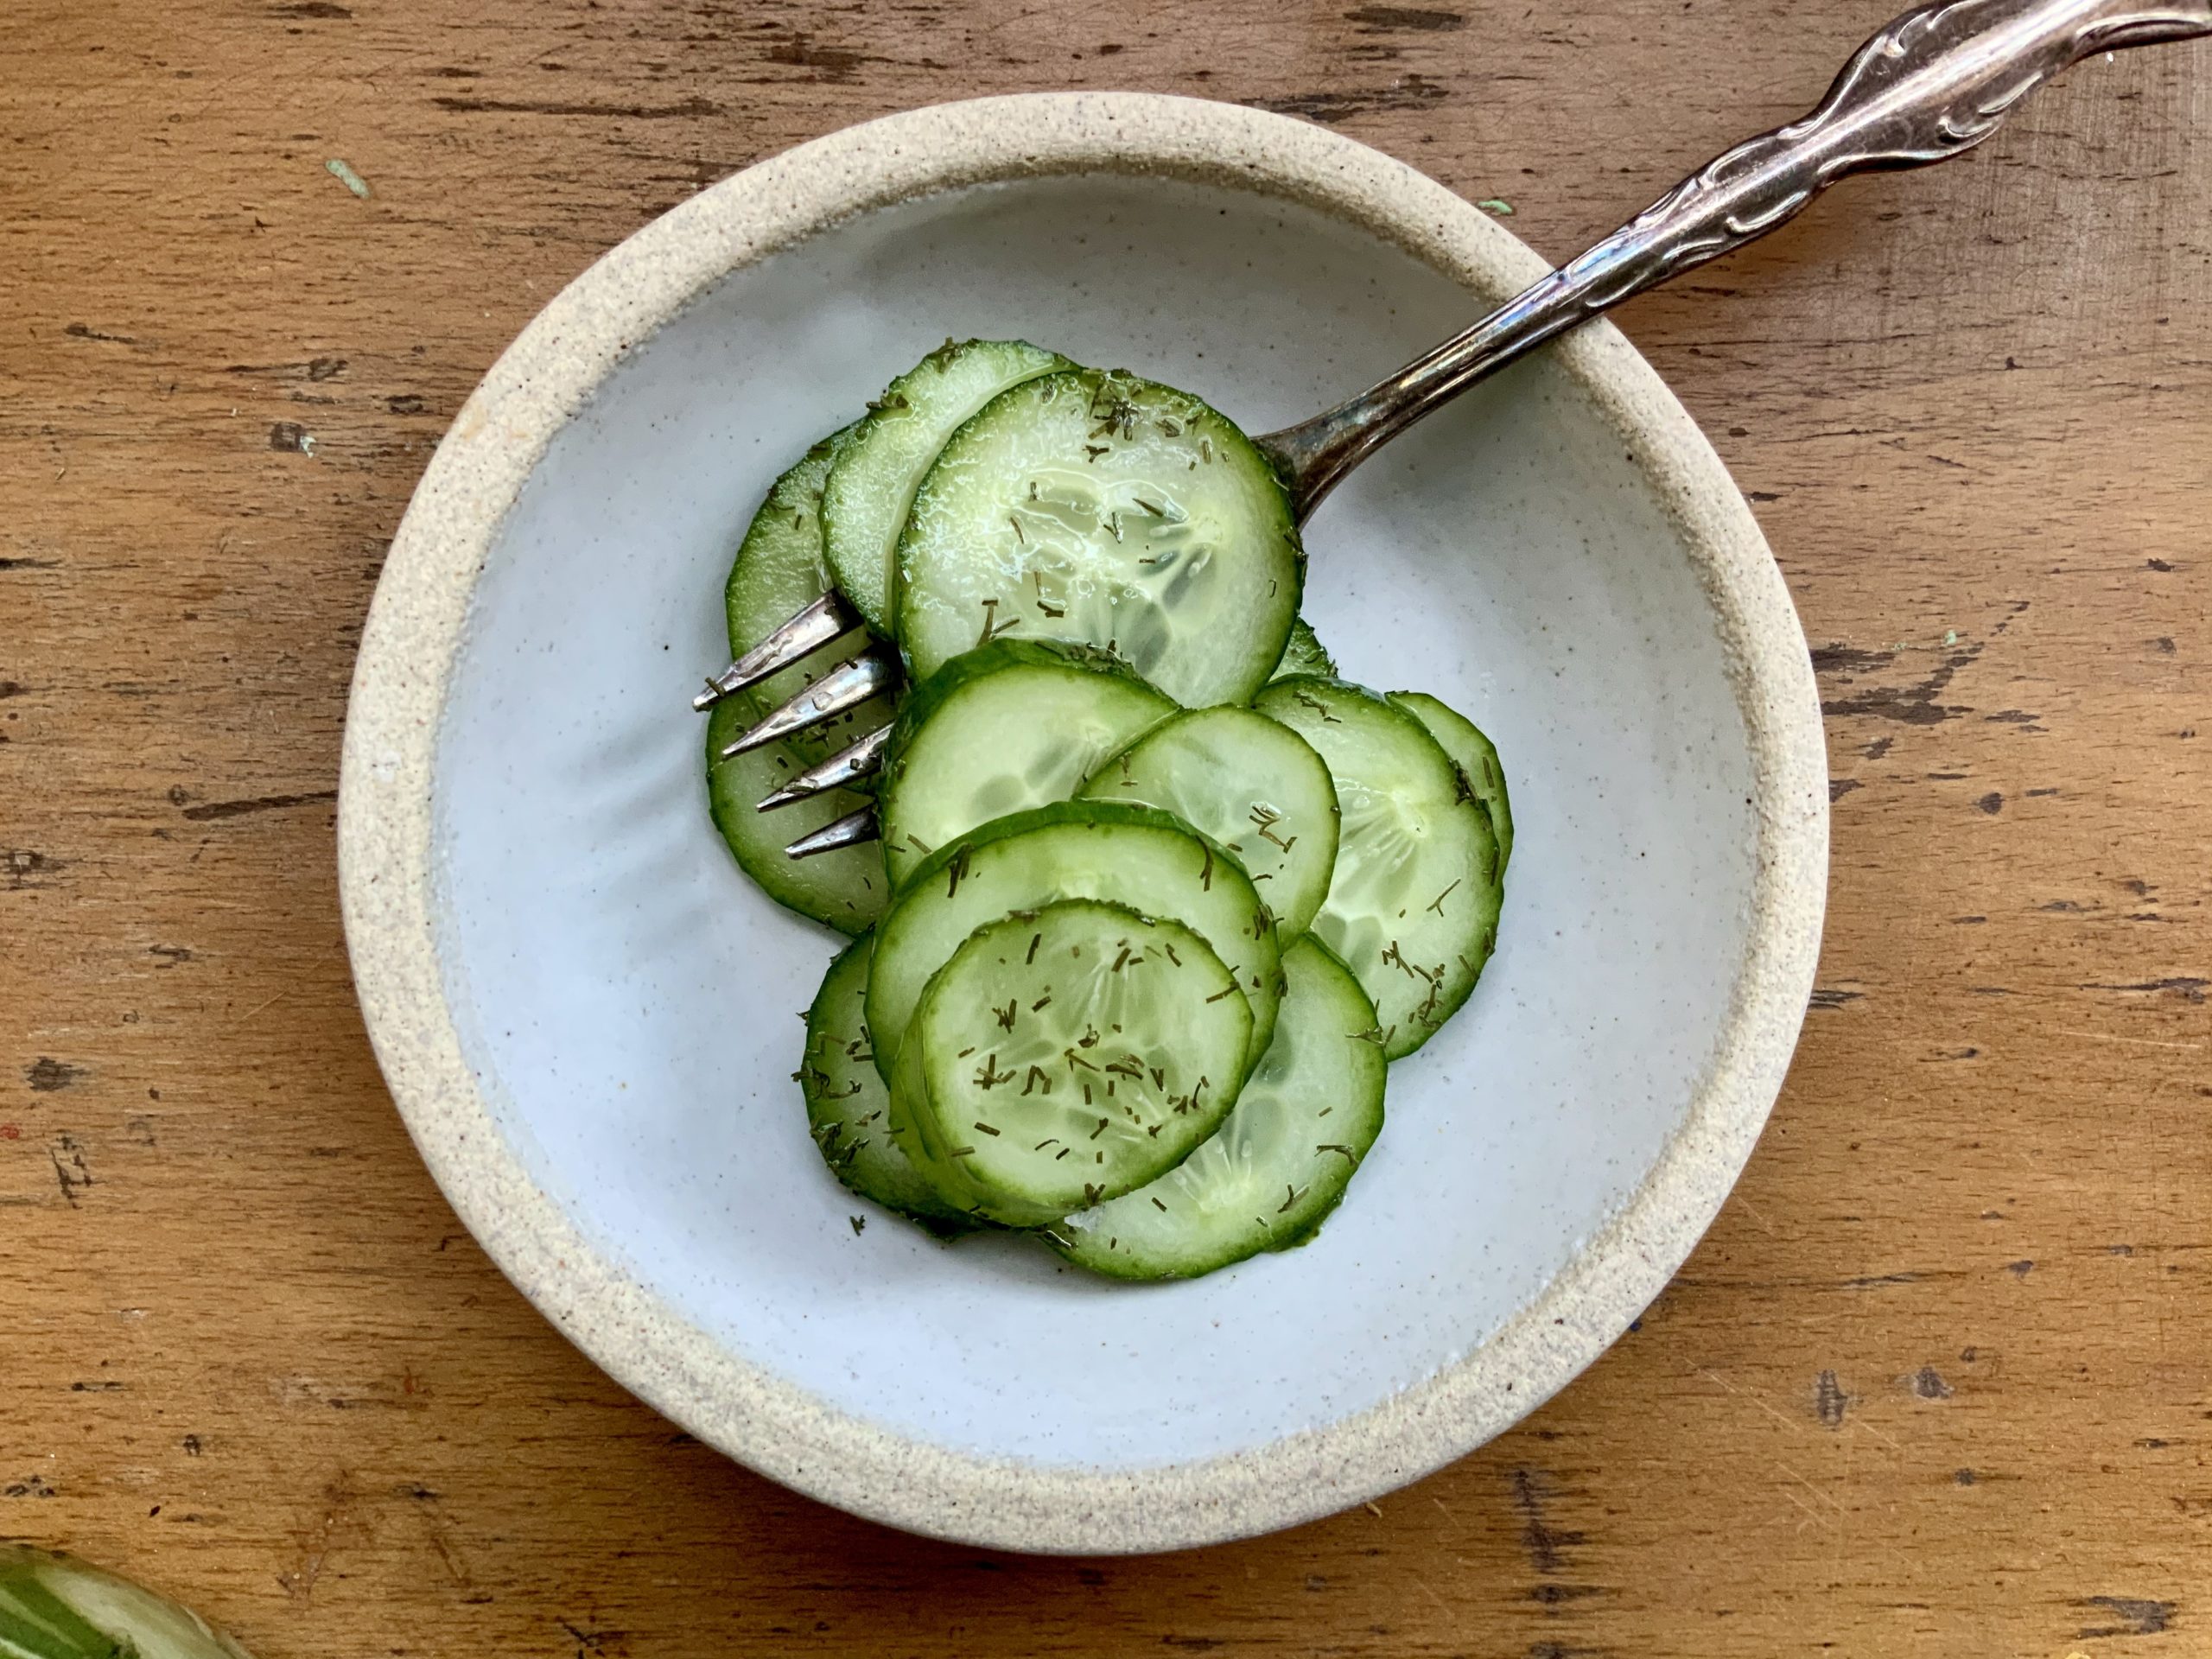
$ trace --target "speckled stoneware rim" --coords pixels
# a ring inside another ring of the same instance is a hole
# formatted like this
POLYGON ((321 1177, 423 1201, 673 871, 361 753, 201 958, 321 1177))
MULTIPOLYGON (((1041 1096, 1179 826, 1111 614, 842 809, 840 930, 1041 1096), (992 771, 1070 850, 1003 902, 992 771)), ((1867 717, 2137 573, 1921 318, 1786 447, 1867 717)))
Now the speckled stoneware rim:
POLYGON ((1586 327, 1555 348, 1666 503, 1709 594, 1752 751, 1758 845, 1749 938, 1727 1024, 1681 1128, 1619 1213, 1527 1308, 1470 1357, 1359 1414, 1236 1455, 1118 1472, 1039 1467, 923 1444, 846 1414, 725 1349, 599 1255, 526 1173, 503 1138, 464 1058, 440 969, 434 925, 432 789, 439 726, 478 578, 505 514, 555 435, 632 349, 720 277, 851 216, 913 197, 980 182, 1089 172, 1171 177, 1293 200, 1368 230, 1490 298, 1516 290, 1545 269, 1531 251, 1440 184, 1357 141, 1286 118, 1217 103, 1141 94, 1063 93, 976 99, 889 117, 812 142, 724 181, 645 227, 576 278, 529 325, 467 400, 418 486, 385 564, 355 670, 342 759, 339 846, 344 919, 359 998, 384 1075, 424 1160, 466 1224, 523 1294, 613 1377, 696 1435, 773 1479, 850 1511, 920 1533, 1025 1552, 1129 1553, 1171 1549, 1255 1534, 1331 1513, 1392 1490, 1465 1453, 1523 1416, 1596 1358, 1663 1287, 1708 1224, 1750 1154, 1784 1075, 1812 984, 1825 896, 1827 820, 1824 743, 1808 652, 1783 581, 1722 462, 1657 376, 1609 323, 1586 327))

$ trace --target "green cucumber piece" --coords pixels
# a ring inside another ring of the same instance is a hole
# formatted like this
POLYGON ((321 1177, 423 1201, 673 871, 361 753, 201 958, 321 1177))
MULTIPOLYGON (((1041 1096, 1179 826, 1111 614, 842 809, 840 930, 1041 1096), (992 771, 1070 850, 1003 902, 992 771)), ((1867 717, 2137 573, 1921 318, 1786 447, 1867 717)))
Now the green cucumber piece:
POLYGON ((805 1050, 796 1078, 801 1084, 812 1137, 830 1171, 852 1192, 918 1221, 940 1235, 967 1230, 971 1224, 963 1212, 949 1205, 911 1160, 892 1131, 890 1093, 874 1065, 864 1016, 873 938, 863 935, 831 963, 807 1016, 805 1050))
POLYGON ((757 715, 741 694, 717 704, 707 722, 706 751, 709 810, 741 868, 772 899, 803 915, 855 937, 874 923, 889 895, 890 882, 880 845, 873 842, 794 861, 783 852, 788 842, 868 804, 868 797, 847 789, 827 791, 765 814, 755 810, 757 802, 808 767, 891 717, 887 700, 875 699, 823 728, 724 761, 719 752, 755 721, 757 715))
POLYGON ((1504 772, 1494 743, 1478 726, 1440 700, 1428 694, 1401 691, 1388 694, 1388 699, 1417 717, 1465 776, 1467 788, 1488 815, 1498 844, 1500 875, 1510 861, 1514 839, 1513 819, 1504 772))
POLYGON ((1255 706, 1304 736, 1330 766, 1343 814, 1338 856, 1327 898, 1312 930, 1346 963, 1376 1005, 1386 1057, 1394 1060, 1417 1050, 1466 1000, 1494 945, 1501 895, 1497 842, 1488 817, 1465 790, 1459 771, 1415 716, 1370 691, 1340 681, 1297 676, 1269 685, 1255 706))
POLYGON ((1382 1127, 1386 1060, 1374 1038, 1375 1008, 1351 971, 1310 935, 1290 944, 1281 958, 1288 984, 1274 1041, 1217 1130, 1181 1164, 1145 1187, 1065 1217, 1052 1232, 1062 1256, 1102 1274, 1130 1280, 1196 1277, 1265 1251, 1294 1248, 1309 1242, 1337 1205, 1382 1127))
POLYGON ((77 1558, 16 1543, 0 1542, 0 1655, 9 1659, 247 1659, 243 1649, 188 1608, 77 1558))
POLYGON ((939 1193, 958 1207, 1011 1226, 1045 1224, 1154 1181, 1211 1135, 1234 1102, 1252 1033, 1252 1010, 1231 972, 1197 932, 1173 921, 1145 918, 1121 905, 1076 899, 1008 916, 979 928, 931 979, 907 1031, 892 1094, 902 1137, 939 1193))
POLYGON ((1021 341, 949 341, 891 384, 852 433, 823 486, 825 556, 836 585, 876 635, 893 638, 892 557, 919 482, 951 434, 999 393, 1040 374, 1075 366, 1058 354, 1021 341))
POLYGON ((1251 1005, 1255 1028, 1244 1069, 1258 1063, 1274 1031, 1282 980, 1274 918, 1235 857, 1177 818, 1148 808, 1109 802, 1070 802, 1040 807, 981 826, 931 855, 899 891, 879 924, 868 993, 867 1017, 878 1069, 890 1080, 911 1019, 930 980, 977 927, 1017 911, 1034 911, 1063 899, 1091 899, 1125 906, 1142 915, 1174 920, 1198 933, 1230 969, 1251 1005))
POLYGON ((1270 679, 1278 679, 1295 675, 1311 675, 1333 678, 1337 674, 1337 665, 1308 622, 1301 616, 1294 621, 1289 639, 1270 679))
POLYGON ((1001 394, 951 436, 918 488, 898 550, 898 637, 915 678, 925 678, 954 657, 1001 634, 1075 640, 1110 650, 1177 702, 1191 707, 1249 701, 1281 659, 1296 611, 1304 562, 1287 497, 1268 461, 1234 425, 1194 397, 1123 373, 1084 370, 1046 374, 1001 394))
MULTIPOLYGON (((852 791, 834 791, 765 815, 754 810, 757 800, 893 716, 891 700, 879 697, 821 727, 728 761, 719 759, 722 748, 842 658, 833 651, 815 656, 716 704, 708 723, 706 759, 710 814, 742 869, 777 902, 848 934, 857 935, 874 923, 891 887, 880 848, 872 843, 794 861, 782 852, 788 842, 868 804, 868 797, 852 791)), ((830 575, 823 556, 820 505, 823 481, 854 429, 849 428, 817 445, 775 481, 742 539, 724 592, 733 657, 741 657, 790 616, 830 591, 830 575)))
MULTIPOLYGON (((742 538, 725 587, 725 607, 733 661, 744 655, 783 622, 830 589, 831 577, 824 556, 822 505, 825 479, 858 429, 849 426, 813 446, 804 457, 776 480, 742 538)), ((802 663, 737 695, 758 716, 782 704, 817 676, 802 663)), ((842 659, 842 655, 823 658, 824 665, 842 659)))
POLYGON ((901 884, 930 853, 978 824, 1035 806, 1068 799, 1097 763, 1176 709, 1174 703, 1105 653, 1081 645, 1001 639, 952 659, 905 699, 887 750, 879 791, 885 856, 894 887, 901 884))
POLYGON ((1234 852, 1274 912, 1284 943, 1305 931, 1327 894, 1338 841, 1338 807, 1329 770, 1312 747, 1283 725, 1249 709, 1226 706, 1179 714, 1152 728, 1097 768, 1079 791, 1082 798, 1134 801, 1172 812, 1234 852))

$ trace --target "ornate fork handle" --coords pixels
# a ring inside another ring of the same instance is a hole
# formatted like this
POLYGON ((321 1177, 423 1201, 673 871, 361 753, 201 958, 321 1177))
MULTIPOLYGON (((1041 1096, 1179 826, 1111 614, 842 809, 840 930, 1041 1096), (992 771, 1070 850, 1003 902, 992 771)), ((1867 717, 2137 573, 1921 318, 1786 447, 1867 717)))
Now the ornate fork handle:
POLYGON ((1741 143, 1704 166, 1630 221, 1476 324, 1362 394, 1302 423, 1258 440, 1281 467, 1301 521, 1342 477, 1374 449, 1469 386, 1557 334, 1640 292, 1757 238, 1795 215, 1827 186, 1849 173, 1911 167, 1943 161, 1982 142, 2028 94, 2068 66, 2094 53, 2212 34, 2212 0, 2146 5, 2139 0, 1947 0, 1903 14, 1866 42, 1844 67, 1819 105, 1803 118, 1741 143))

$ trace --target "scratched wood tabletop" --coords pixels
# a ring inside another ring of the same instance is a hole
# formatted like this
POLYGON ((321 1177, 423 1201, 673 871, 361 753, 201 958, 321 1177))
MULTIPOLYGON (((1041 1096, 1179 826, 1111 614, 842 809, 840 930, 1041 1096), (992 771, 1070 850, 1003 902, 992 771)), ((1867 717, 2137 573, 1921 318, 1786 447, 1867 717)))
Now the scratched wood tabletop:
POLYGON ((558 1338, 475 1249, 413 1155, 363 1038, 336 915, 332 806, 348 671, 382 555, 436 437, 498 350, 566 280, 645 221, 737 168, 858 118, 971 92, 1112 86, 1207 94, 1318 120, 1414 162, 1561 258, 1730 140, 1806 108, 1890 0, 1591 0, 1585 5, 857 0, 10 0, 0 22, 0 1529, 84 1552, 186 1596, 264 1656, 1101 1655, 1199 1648, 1230 1656, 2200 1655, 2212 1653, 2212 47, 2171 48, 2082 67, 1957 165, 1851 184, 1781 234, 1623 314, 1755 502, 1815 647, 1834 774, 1835 865, 1821 984, 1773 1122, 1711 1235, 1630 1336, 1516 1432, 1402 1494, 1281 1536, 1161 1559, 1084 1561, 1003 1557, 906 1538, 816 1506, 738 1468, 632 1401, 558 1338))

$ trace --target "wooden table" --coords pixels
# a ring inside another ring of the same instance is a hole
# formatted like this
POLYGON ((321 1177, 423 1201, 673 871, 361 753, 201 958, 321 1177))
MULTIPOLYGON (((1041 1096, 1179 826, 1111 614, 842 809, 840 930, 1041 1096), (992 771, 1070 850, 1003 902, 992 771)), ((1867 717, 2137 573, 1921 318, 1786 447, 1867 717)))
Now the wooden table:
POLYGON ((1190 92, 1306 115, 1411 160, 1561 257, 1726 143, 1806 107, 1887 0, 1599 0, 1570 8, 903 0, 13 0, 0 22, 0 1533, 73 1547, 186 1594, 264 1656, 770 1654, 1410 1656, 2175 1655, 2212 1653, 2212 916, 2206 905, 2212 830, 2212 47, 2170 48, 2081 68, 1966 162, 1851 186, 1788 231, 1624 315, 1750 491, 1799 602, 1828 702, 1836 853, 1826 959, 1794 1073, 1735 1198, 1641 1328, 1520 1430, 1395 1497, 1282 1536, 1160 1560, 1024 1560, 911 1540, 817 1507, 737 1468, 628 1399, 552 1332, 474 1249, 414 1157, 365 1044, 343 956, 331 861, 334 788, 349 664, 383 551, 438 433, 503 343, 594 255, 704 184, 804 138, 880 112, 971 92, 1105 86, 1190 92))

